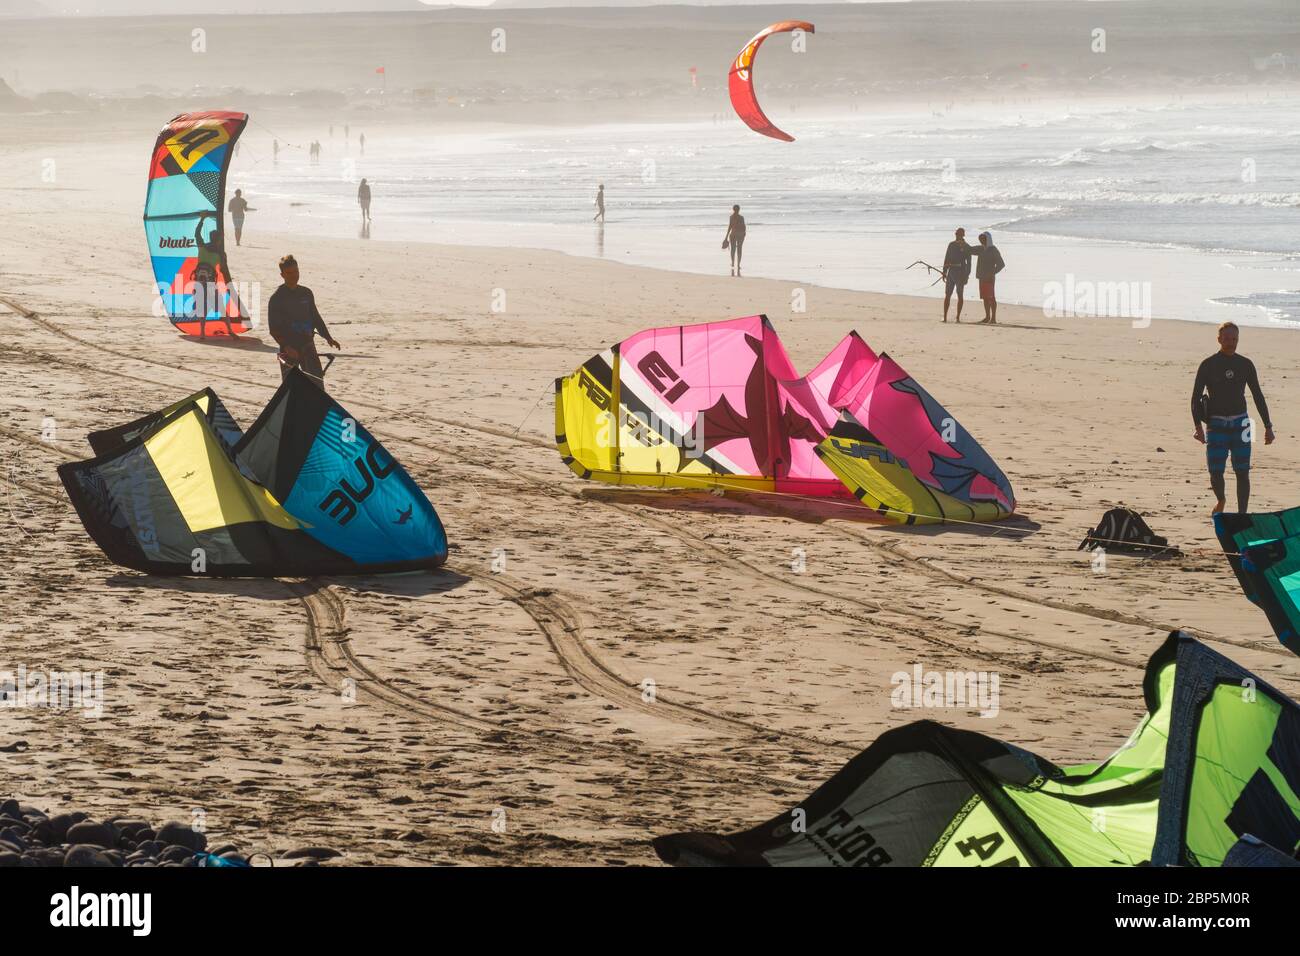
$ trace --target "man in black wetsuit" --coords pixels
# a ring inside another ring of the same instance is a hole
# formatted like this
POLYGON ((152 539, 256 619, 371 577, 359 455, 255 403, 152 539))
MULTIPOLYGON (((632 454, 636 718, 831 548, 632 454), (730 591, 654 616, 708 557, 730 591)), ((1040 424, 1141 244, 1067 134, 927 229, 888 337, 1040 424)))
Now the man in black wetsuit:
POLYGON ((1203 361, 1198 368, 1191 401, 1196 440, 1206 444, 1207 465, 1217 502, 1212 513, 1221 513, 1225 506, 1225 467, 1230 457, 1235 476, 1239 512, 1247 513, 1250 491, 1249 473, 1253 426, 1248 416, 1244 391, 1249 387, 1260 417, 1265 427, 1265 444, 1271 444, 1275 438, 1269 413, 1253 363, 1236 352, 1240 331, 1233 322, 1225 322, 1219 327, 1218 338, 1221 350, 1203 361), (1208 427, 1208 437, 1203 427, 1203 421, 1208 427))
POLYGON ((295 258, 290 254, 279 260, 283 283, 272 295, 268 303, 268 330, 281 349, 279 357, 283 379, 295 365, 312 377, 315 382, 323 386, 323 369, 314 342, 314 335, 318 333, 332 348, 339 349, 340 345, 330 334, 315 304, 312 290, 299 285, 299 268, 295 258))

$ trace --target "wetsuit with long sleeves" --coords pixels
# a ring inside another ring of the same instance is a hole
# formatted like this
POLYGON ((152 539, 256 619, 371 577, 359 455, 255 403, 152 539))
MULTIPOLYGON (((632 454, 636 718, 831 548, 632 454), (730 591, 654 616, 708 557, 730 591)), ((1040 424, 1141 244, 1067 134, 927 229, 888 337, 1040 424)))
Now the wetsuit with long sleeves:
POLYGON ((330 334, 316 306, 313 293, 306 287, 299 285, 291 288, 282 284, 268 300, 268 330, 282 350, 293 349, 297 354, 297 359, 286 364, 282 362, 282 375, 287 375, 292 364, 296 364, 305 372, 319 379, 323 378, 323 369, 314 342, 316 332, 328 341, 330 334))
POLYGON ((1244 390, 1249 387, 1260 416, 1266 428, 1271 428, 1271 419, 1253 362, 1237 353, 1228 354, 1220 351, 1206 359, 1199 366, 1192 393, 1191 410, 1194 422, 1200 423, 1202 410, 1199 406, 1202 393, 1208 393, 1205 411, 1209 418, 1237 418, 1248 413, 1244 390))
POLYGON ((1249 387, 1266 429, 1272 429, 1271 420, 1253 362, 1239 354, 1220 351, 1203 361, 1198 369, 1191 399, 1191 414, 1198 429, 1202 420, 1207 423, 1206 446, 1207 466, 1216 497, 1222 503, 1225 496, 1225 469, 1230 459, 1235 474, 1239 512, 1247 511, 1250 491, 1249 473, 1253 430, 1250 426, 1244 390, 1249 387))

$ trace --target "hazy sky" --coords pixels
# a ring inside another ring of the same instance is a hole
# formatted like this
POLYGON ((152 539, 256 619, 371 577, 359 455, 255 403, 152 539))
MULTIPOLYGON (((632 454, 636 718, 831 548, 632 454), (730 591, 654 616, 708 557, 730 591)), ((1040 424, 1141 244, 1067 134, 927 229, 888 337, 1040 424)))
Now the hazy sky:
MULTIPOLYGON (((455 5, 442 0, 294 0, 0 0, 0 13, 28 13, 39 7, 54 14, 91 16, 208 13, 228 13, 233 14, 400 10, 419 9, 423 6, 489 6, 492 0, 465 0, 455 5)), ((499 5, 515 7, 530 6, 618 6, 650 4, 664 0, 499 0, 499 5)), ((712 5, 752 5, 755 0, 697 0, 712 5)), ((876 2, 909 2, 909 0, 818 0, 822 3, 876 2)))

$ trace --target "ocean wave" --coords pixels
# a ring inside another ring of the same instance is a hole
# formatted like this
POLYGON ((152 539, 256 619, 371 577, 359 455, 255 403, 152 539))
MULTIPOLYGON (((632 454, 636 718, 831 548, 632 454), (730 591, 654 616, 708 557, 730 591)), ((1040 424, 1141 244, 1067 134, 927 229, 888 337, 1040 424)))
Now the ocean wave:
MULTIPOLYGON (((1103 178, 1090 181, 1086 188, 1054 188, 1050 186, 1018 183, 966 182, 961 179, 946 181, 939 175, 931 176, 922 185, 916 176, 867 170, 856 172, 842 171, 807 177, 798 183, 802 189, 856 193, 929 195, 935 198, 957 203, 982 204, 1001 204, 1017 207, 1036 202, 1076 204, 1101 203, 1150 204, 1174 206, 1180 205, 1239 206, 1270 208, 1300 207, 1300 192, 1276 193, 1269 192, 1207 193, 1139 190, 1120 188, 1115 180, 1103 178)), ((923 171, 938 172, 943 168, 937 165, 923 171)))

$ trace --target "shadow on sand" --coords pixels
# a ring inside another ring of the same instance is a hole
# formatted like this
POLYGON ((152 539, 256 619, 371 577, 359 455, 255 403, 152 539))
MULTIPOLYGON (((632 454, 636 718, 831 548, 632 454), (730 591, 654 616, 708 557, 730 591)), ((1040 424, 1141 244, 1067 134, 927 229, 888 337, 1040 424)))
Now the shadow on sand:
POLYGON ((274 353, 279 351, 278 347, 265 344, 261 339, 247 335, 233 336, 224 335, 216 336, 205 336, 183 335, 182 339, 188 342, 214 348, 229 349, 251 352, 274 353))
POLYGON ((629 490, 594 487, 583 489, 582 497, 607 503, 632 505, 660 510, 706 514, 766 517, 777 516, 812 524, 838 520, 869 529, 910 537, 919 536, 929 537, 946 534, 962 534, 986 537, 1020 538, 1030 536, 1041 528, 1039 524, 1021 515, 1015 515, 998 522, 974 522, 957 524, 904 525, 885 519, 849 497, 823 499, 786 495, 727 491, 723 497, 702 491, 656 490, 629 490))
MULTIPOLYGON (((287 598, 286 587, 292 579, 168 577, 143 574, 117 573, 106 579, 109 587, 134 588, 149 588, 196 595, 219 596, 237 596, 262 600, 282 601, 287 598)), ((334 585, 361 594, 381 594, 410 597, 419 597, 451 591, 470 581, 468 576, 445 569, 434 571, 418 571, 389 574, 378 574, 304 579, 308 596, 326 585, 334 585)))

